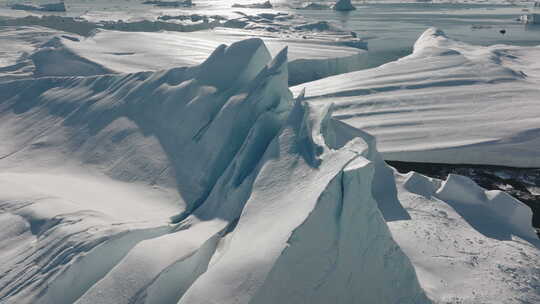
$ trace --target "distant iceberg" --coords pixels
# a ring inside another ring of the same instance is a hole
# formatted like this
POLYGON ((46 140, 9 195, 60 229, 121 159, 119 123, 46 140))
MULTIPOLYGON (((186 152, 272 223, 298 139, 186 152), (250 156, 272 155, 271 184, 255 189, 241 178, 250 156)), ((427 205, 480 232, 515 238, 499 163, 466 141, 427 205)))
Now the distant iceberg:
MULTIPOLYGON (((529 24, 540 24, 540 14, 534 13, 530 14, 527 14, 520 16, 519 20, 524 23, 529 24)), ((535 3, 535 7, 536 5, 538 3, 535 3)))
POLYGON ((234 8, 253 8, 264 9, 273 8, 273 5, 269 2, 271 1, 265 1, 265 2, 249 4, 240 4, 236 3, 231 6, 234 8))
POLYGON ((332 8, 328 5, 311 2, 309 2, 298 8, 296 9, 314 10, 324 10, 332 8))
POLYGON ((143 4, 147 4, 154 5, 160 7, 189 7, 194 6, 194 5, 191 0, 179 1, 166 1, 154 0, 151 0, 143 2, 143 4))
POLYGON ((334 10, 339 11, 349 11, 357 9, 352 5, 351 0, 338 0, 333 7, 334 10))
POLYGON ((58 12, 66 12, 66 8, 64 2, 60 2, 56 3, 49 3, 40 5, 28 4, 14 4, 9 8, 16 10, 37 11, 58 12))

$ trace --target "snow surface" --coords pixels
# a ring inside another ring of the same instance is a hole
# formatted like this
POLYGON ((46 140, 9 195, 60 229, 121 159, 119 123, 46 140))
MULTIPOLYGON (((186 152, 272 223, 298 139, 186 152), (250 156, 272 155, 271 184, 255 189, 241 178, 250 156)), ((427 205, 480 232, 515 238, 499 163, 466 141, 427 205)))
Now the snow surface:
POLYGON ((340 105, 309 103, 302 92, 295 100, 288 88, 288 56, 286 47, 273 57, 261 39, 247 39, 227 46, 221 45, 200 65, 147 72, 85 76, 51 76, 0 82, 0 257, 0 300, 9 303, 81 304, 90 303, 394 303, 538 303, 540 273, 538 241, 531 228, 531 211, 524 205, 503 193, 484 190, 463 177, 451 176, 444 182, 430 179, 414 173, 410 176, 395 175, 378 154, 374 137, 333 117, 340 105))
MULTIPOLYGON (((7 64, 12 63, 13 65, 0 70, 0 76, 9 79, 26 75, 30 68, 34 71, 34 76, 96 75, 123 72, 153 71, 167 69, 171 66, 192 66, 203 62, 217 46, 224 43, 229 44, 242 39, 253 36, 251 31, 223 29, 210 31, 200 31, 189 33, 161 32, 157 33, 141 32, 126 32, 102 30, 87 38, 76 35, 59 32, 56 37, 50 36, 51 40, 38 45, 31 51, 30 46, 26 47, 28 55, 24 58, 15 56, 24 54, 14 51, 8 44, 5 53, 12 54, 7 64)), ((275 55, 283 47, 288 46, 290 51, 289 61, 290 83, 297 84, 364 68, 368 65, 366 50, 348 46, 327 43, 323 36, 316 39, 282 39, 270 37, 263 38, 271 53, 275 55)), ((40 27, 29 27, 4 27, 4 32, 9 33, 9 40, 21 44, 28 40, 33 30, 36 36, 42 38, 44 29, 40 27)), ((0 46, 0 52, 5 47, 0 46)), ((17 46, 17 50, 23 50, 17 46)))
POLYGON ((404 175, 396 173, 399 200, 410 216, 412 220, 387 222, 395 240, 411 260, 415 267, 421 286, 435 303, 536 303, 540 301, 539 283, 540 268, 538 262, 540 252, 538 241, 529 227, 520 232, 520 225, 530 223, 531 211, 526 206, 502 192, 482 190, 466 177, 450 175, 446 181, 429 178, 414 172, 404 175), (505 206, 514 210, 504 210, 501 205, 505 206), (506 214, 498 214, 503 209, 506 214))
POLYGON ((432 28, 424 32, 415 44, 413 54, 377 68, 338 75, 290 88, 296 95, 305 88, 308 101, 314 104, 335 103, 334 117, 369 132, 378 138, 380 150, 386 159, 392 160, 447 163, 487 164, 523 167, 540 167, 540 139, 538 127, 540 123, 540 47, 523 47, 500 45, 484 47, 467 44, 448 38, 442 31, 432 28))

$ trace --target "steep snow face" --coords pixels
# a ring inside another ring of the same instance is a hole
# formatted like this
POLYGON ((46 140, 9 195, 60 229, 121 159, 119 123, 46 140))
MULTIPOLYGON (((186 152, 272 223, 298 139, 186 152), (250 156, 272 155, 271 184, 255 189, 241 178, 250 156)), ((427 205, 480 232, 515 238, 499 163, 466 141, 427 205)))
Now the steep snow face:
POLYGON ((332 149, 327 143, 335 140, 336 121, 325 115, 325 109, 308 107, 300 98, 296 103, 278 136, 270 143, 258 168, 258 174, 253 183, 251 192, 234 230, 224 244, 225 248, 201 277, 194 284, 178 303, 272 303, 284 301, 295 303, 326 303, 334 299, 341 303, 371 302, 376 299, 382 302, 425 303, 429 302, 417 284, 414 271, 406 257, 394 243, 377 208, 377 201, 372 197, 374 172, 378 168, 368 159, 369 145, 360 137, 352 137, 338 150, 332 149))
POLYGON ((378 138, 380 150, 386 159, 395 160, 446 163, 466 163, 534 167, 540 167, 540 155, 537 148, 540 143, 538 133, 540 105, 537 101, 540 91, 539 47, 518 47, 497 45, 489 47, 474 46, 448 39, 441 30, 429 29, 418 40, 411 55, 380 67, 331 77, 293 87, 292 91, 297 93, 305 87, 308 101, 315 104, 333 102, 336 106, 334 117, 373 134, 378 138))
POLYGON ((438 303, 536 303, 540 301, 539 293, 540 271, 540 243, 530 228, 531 216, 530 209, 511 197, 497 191, 485 191, 479 187, 466 177, 450 175, 446 181, 428 178, 412 171, 406 175, 396 174, 399 200, 407 210, 411 217, 411 221, 394 221, 388 223, 393 237, 411 260, 416 270, 421 285, 431 299, 438 303))
POLYGON ((260 40, 248 40, 228 47, 221 46, 201 65, 190 69, 180 68, 161 72, 99 77, 47 78, 0 83, 2 156, 0 161, 2 185, 2 216, 9 234, 2 240, 14 250, 4 251, 0 294, 2 299, 17 302, 50 303, 72 303, 116 264, 140 241, 167 233, 169 217, 194 208, 207 194, 240 146, 252 123, 263 113, 275 112, 278 117, 287 109, 291 95, 287 90, 267 89, 268 84, 277 83, 286 88, 286 74, 279 77, 265 67, 270 55, 260 40), (235 78, 216 72, 216 68, 230 71, 235 78), (67 284, 70 288, 70 294, 60 295, 67 284), (264 69, 269 77, 259 76, 264 69), (74 284, 67 283, 76 276, 74 284), (42 286, 48 286, 46 293, 42 286))
MULTIPOLYGON (((322 303, 339 298, 341 303, 372 302, 375 298, 390 303, 429 303, 415 277, 415 269, 393 240, 378 206, 384 205, 379 187, 389 172, 375 150, 373 138, 332 118, 329 107, 311 107, 299 98, 292 107, 292 95, 288 88, 287 50, 280 51, 269 64, 270 54, 260 39, 252 39, 217 48, 203 64, 190 68, 177 68, 158 72, 86 77, 49 77, 0 83, 2 156, 0 160, 2 249, 2 261, 0 285, 0 299, 13 303, 209 303, 269 303, 289 299, 322 303), (172 216, 175 224, 166 221, 172 216)), ((392 183, 390 195, 397 204, 392 183)))
MULTIPOLYGON (((2 84, 0 89, 3 99, 2 137, 8 143, 3 146, 3 156, 15 161, 6 161, 0 166, 16 170, 20 167, 15 160, 29 158, 28 165, 42 166, 39 160, 51 165, 67 164, 66 160, 88 164, 113 178, 125 181, 137 181, 145 184, 179 190, 182 206, 192 209, 208 195, 209 191, 239 148, 249 129, 259 115, 271 109, 280 112, 291 94, 286 90, 268 90, 265 78, 256 78, 270 57, 261 40, 244 40, 227 48, 221 46, 201 65, 190 69, 180 68, 152 74, 146 73, 88 78, 46 78, 36 81, 24 81, 2 84), (246 98, 259 99, 261 95, 248 93, 256 88, 260 94, 265 93, 264 98, 251 102, 243 102, 246 98), (28 128, 36 117, 41 118, 40 128, 28 128), (224 69, 236 76, 232 79, 221 73, 224 69)), ((286 75, 279 78, 286 87, 286 75)))

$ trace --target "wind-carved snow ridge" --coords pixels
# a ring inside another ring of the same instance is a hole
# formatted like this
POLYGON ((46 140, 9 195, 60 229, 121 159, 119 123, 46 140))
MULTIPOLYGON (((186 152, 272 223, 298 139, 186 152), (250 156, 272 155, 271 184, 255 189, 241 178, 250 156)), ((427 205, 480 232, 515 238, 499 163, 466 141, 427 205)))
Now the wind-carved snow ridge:
POLYGON ((338 151, 326 145, 326 141, 334 141, 344 135, 333 133, 338 122, 326 115, 328 108, 310 107, 299 97, 279 133, 268 146, 260 162, 244 207, 231 235, 223 241, 222 248, 206 272, 200 276, 178 303, 327 303, 332 300, 340 303, 377 302, 384 303, 429 303, 416 281, 414 269, 406 257, 394 243, 372 195, 372 179, 377 167, 368 158, 369 146, 361 137, 350 137, 338 151))
MULTIPOLYGON (((3 262, 0 280, 0 299, 13 303, 210 303, 268 303, 277 301, 325 303, 334 298, 345 304, 382 299, 387 302, 414 303, 428 302, 416 279, 414 268, 393 240, 378 207, 387 203, 376 188, 389 170, 377 154, 372 137, 331 118, 331 107, 311 107, 300 98, 294 101, 288 87, 287 48, 283 49, 272 61, 261 39, 250 39, 220 47, 201 65, 190 68, 176 68, 155 72, 84 77, 49 77, 0 83, 0 136, 4 142, 0 161, 2 186, 1 205, 2 247, 15 249, 1 252, 3 262), (32 191, 24 191, 25 185, 31 185, 32 191), (167 220, 172 216, 176 225, 167 220)), ((391 185, 389 193, 397 201, 391 185)))
POLYGON ((450 174, 447 179, 437 191, 435 196, 443 200, 454 204, 457 211, 463 214, 466 219, 480 232, 484 233, 494 238, 509 238, 509 232, 526 239, 537 239, 536 234, 530 223, 532 222, 532 210, 508 194, 497 190, 487 191, 477 185, 470 179, 463 176, 450 174), (500 229, 501 224, 508 226, 506 229, 500 229), (491 218, 497 218, 496 222, 491 218))

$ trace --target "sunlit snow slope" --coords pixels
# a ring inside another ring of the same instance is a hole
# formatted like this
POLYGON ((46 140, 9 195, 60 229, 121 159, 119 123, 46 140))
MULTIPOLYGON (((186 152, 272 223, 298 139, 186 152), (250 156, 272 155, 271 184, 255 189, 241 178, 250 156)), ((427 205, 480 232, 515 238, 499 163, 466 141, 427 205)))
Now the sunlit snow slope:
MULTIPOLYGON (((0 80, 20 78, 33 71, 33 76, 84 76, 128 72, 153 71, 167 69, 171 67, 192 66, 199 64, 207 58, 217 46, 253 37, 262 37, 272 55, 276 55, 283 47, 288 46, 290 50, 289 61, 289 83, 293 85, 319 79, 325 77, 353 71, 367 67, 367 50, 344 44, 353 42, 337 42, 337 35, 326 36, 316 31, 303 38, 279 38, 278 35, 270 36, 263 32, 227 29, 178 33, 165 31, 157 32, 126 32, 107 30, 97 30, 89 37, 84 37, 59 31, 53 36, 54 31, 40 26, 32 25, 0 27, 1 39, 0 54, 6 54, 6 59, 0 59, 0 80), (44 39, 49 36, 50 41, 36 42, 44 39)), ((70 26, 58 27, 68 31, 70 26)))
POLYGON ((508 303, 534 303, 538 297, 539 264, 537 243, 528 207, 499 192, 487 192, 461 177, 452 177, 441 186, 438 181, 415 182, 396 183, 392 169, 385 164, 371 135, 333 118, 333 106, 306 103, 302 93, 295 100, 288 86, 287 48, 273 58, 261 39, 250 39, 217 48, 201 65, 150 72, 88 76, 51 76, 0 82, 0 300, 9 303, 79 304, 166 303, 326 303, 490 303, 493 298, 508 303), (481 269, 459 264, 459 276, 446 270, 469 255, 463 252, 469 239, 496 247, 497 259, 480 258, 481 269), (444 223, 458 227, 440 232, 438 208, 422 211, 433 205, 445 209, 449 219, 444 223), (472 222, 470 217, 480 210, 489 215, 488 226, 472 222), (480 299, 464 295, 459 282, 462 277, 470 290, 482 291, 480 299), (444 248, 454 248, 452 258, 440 260, 433 256, 444 248), (421 193, 428 201, 421 207, 410 193, 421 193), (473 279, 489 274, 489 280, 478 282, 473 279))
POLYGON ((485 47, 470 45, 452 40, 439 30, 432 28, 423 33, 414 46, 413 54, 377 68, 344 74, 293 87, 292 91, 297 93, 306 87, 306 96, 310 103, 317 104, 335 103, 334 117, 373 134, 378 138, 380 150, 386 159, 406 161, 503 165, 525 167, 540 167, 540 53, 540 47, 519 47, 500 45, 485 47))
MULTIPOLYGON (((168 68, 172 63, 176 66, 189 66, 201 63, 220 43, 229 44, 244 38, 254 35, 258 36, 255 32, 225 29, 217 29, 210 31, 200 31, 188 33, 162 32, 158 33, 101 31, 91 37, 78 41, 64 40, 66 47, 86 58, 120 72, 134 72, 144 70, 154 70, 168 68)), ((275 55, 286 45, 289 49, 289 80, 293 85, 329 76, 361 69, 367 66, 367 50, 341 45, 333 45, 315 35, 311 35, 309 39, 295 39, 279 38, 261 35, 271 54, 275 55)))

